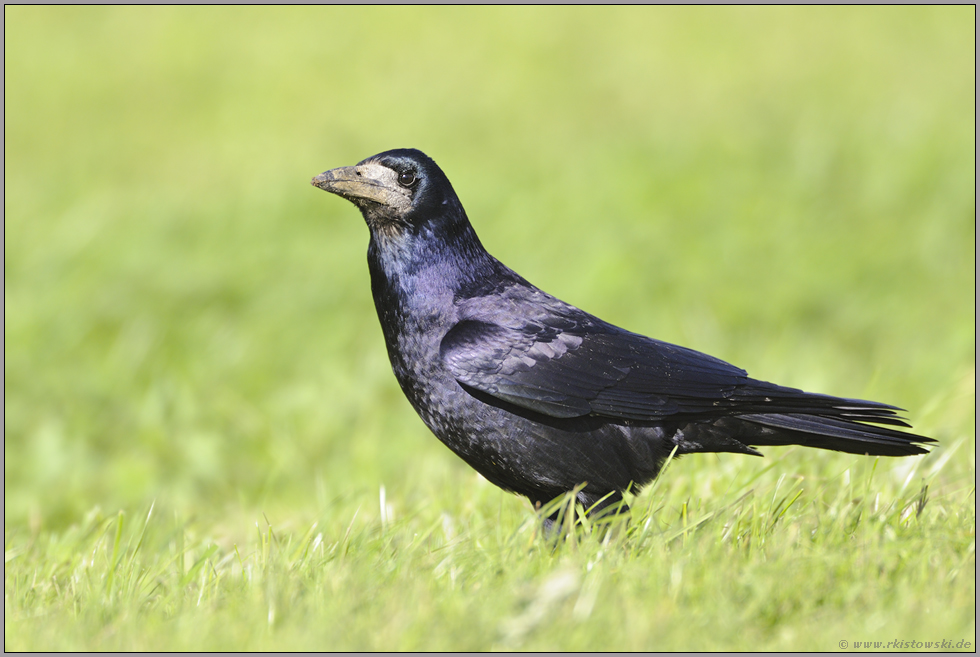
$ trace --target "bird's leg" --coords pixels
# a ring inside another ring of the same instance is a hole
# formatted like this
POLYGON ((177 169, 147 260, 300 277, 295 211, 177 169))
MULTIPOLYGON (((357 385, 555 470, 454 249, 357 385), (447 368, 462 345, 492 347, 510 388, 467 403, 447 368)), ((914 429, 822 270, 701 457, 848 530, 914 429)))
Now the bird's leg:
POLYGON ((539 500, 532 500, 533 507, 540 513, 544 508, 544 512, 549 514, 542 519, 544 535, 554 539, 565 535, 569 528, 577 524, 575 505, 580 504, 592 521, 603 519, 609 520, 629 512, 629 507, 624 500, 621 493, 616 491, 601 497, 580 491, 573 498, 571 493, 545 504, 539 500))
POLYGON ((571 493, 567 493, 562 496, 546 502, 540 500, 530 499, 535 510, 542 518, 542 526, 544 535, 549 538, 555 540, 564 535, 576 522, 575 504, 579 501, 571 493))
POLYGON ((629 514, 629 507, 623 499, 622 495, 618 490, 597 499, 594 495, 589 495, 583 492, 579 493, 578 500, 584 507, 590 519, 595 520, 601 518, 612 518, 622 514, 629 514))

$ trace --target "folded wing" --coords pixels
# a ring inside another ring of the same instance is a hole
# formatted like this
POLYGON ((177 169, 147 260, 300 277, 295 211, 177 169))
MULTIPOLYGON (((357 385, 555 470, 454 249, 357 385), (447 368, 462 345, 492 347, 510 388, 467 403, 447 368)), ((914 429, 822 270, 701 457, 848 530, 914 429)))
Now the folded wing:
POLYGON ((870 423, 909 427, 891 405, 810 393, 749 378, 744 370, 705 354, 622 330, 586 315, 582 318, 540 315, 532 321, 497 322, 474 318, 456 324, 442 340, 441 353, 444 363, 459 383, 519 406, 557 418, 579 417, 590 414, 625 420, 654 421, 736 416, 762 426, 823 434, 862 432, 916 440, 921 437, 863 424, 870 423))

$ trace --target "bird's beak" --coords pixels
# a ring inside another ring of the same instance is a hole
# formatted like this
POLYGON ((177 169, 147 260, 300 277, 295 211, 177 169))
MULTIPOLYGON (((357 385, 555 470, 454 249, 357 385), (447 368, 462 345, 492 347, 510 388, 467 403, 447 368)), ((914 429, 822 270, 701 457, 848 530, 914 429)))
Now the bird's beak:
POLYGON ((388 184, 386 173, 390 171, 378 165, 361 165, 337 168, 323 172, 310 181, 313 186, 355 202, 361 200, 365 200, 385 205, 399 206, 405 203, 405 194, 398 189, 388 184))

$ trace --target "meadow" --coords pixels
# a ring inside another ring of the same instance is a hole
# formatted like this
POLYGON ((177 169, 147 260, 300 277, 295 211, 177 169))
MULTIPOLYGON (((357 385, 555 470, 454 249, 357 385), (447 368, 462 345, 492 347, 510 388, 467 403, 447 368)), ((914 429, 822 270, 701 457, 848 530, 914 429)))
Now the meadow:
POLYGON ((975 7, 629 8, 7 7, 5 13, 4 417, 5 650, 744 650, 975 649, 975 468, 975 7), (780 385, 901 405, 917 432, 940 441, 928 456, 878 459, 794 447, 765 449, 765 458, 701 454, 671 461, 665 475, 633 498, 631 518, 582 526, 557 543, 543 537, 530 504, 485 482, 428 433, 392 377, 370 292, 365 257, 367 230, 353 206, 308 185, 314 174, 396 147, 419 147, 445 169, 488 251, 546 291, 628 329, 715 355, 780 385))

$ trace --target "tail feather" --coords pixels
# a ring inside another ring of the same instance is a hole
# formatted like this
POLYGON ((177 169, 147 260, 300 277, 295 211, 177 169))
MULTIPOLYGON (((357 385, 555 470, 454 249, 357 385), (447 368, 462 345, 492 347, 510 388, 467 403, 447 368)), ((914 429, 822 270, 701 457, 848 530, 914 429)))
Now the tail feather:
POLYGON ((877 402, 809 393, 762 382, 758 382, 738 392, 743 412, 719 418, 708 423, 695 421, 683 427, 677 439, 681 453, 708 452, 734 452, 758 454, 752 447, 786 445, 799 445, 848 453, 887 456, 905 456, 928 453, 923 445, 936 442, 934 439, 893 428, 912 428, 909 423, 897 414, 902 408, 877 402))
POLYGON ((737 424, 733 437, 747 445, 757 446, 794 444, 858 454, 903 456, 927 453, 922 444, 934 443, 933 439, 908 432, 896 430, 890 427, 912 428, 906 419, 897 414, 905 409, 878 402, 811 393, 763 382, 754 382, 736 393, 744 402, 743 411, 722 424, 737 424))
MULTIPOLYGON (((895 425, 896 422, 882 422, 891 418, 861 418, 858 422, 852 416, 832 417, 821 415, 787 414, 754 414, 737 417, 740 420, 776 430, 772 432, 761 432, 756 436, 744 438, 753 446, 795 444, 850 453, 889 456, 903 456, 927 453, 926 449, 917 443, 933 443, 934 439, 919 435, 864 423, 870 421, 895 425)), ((909 426, 903 422, 898 426, 909 426)))

